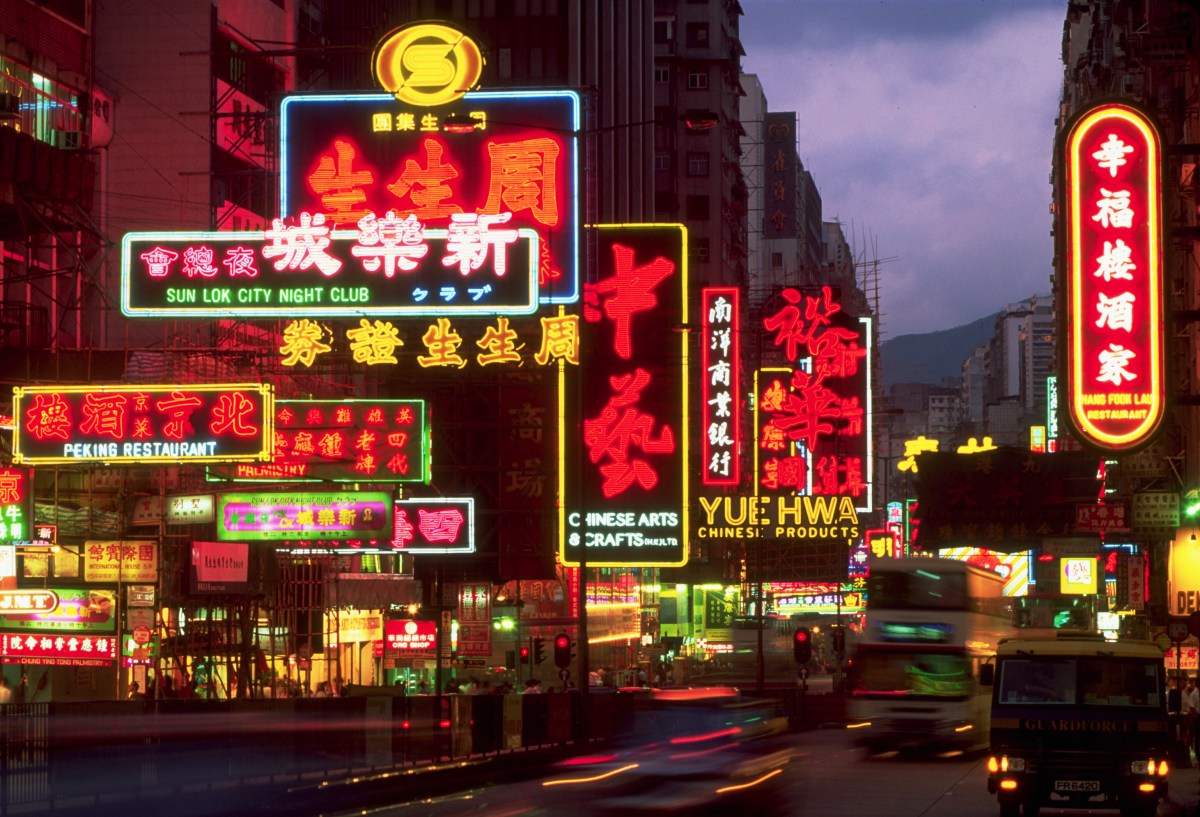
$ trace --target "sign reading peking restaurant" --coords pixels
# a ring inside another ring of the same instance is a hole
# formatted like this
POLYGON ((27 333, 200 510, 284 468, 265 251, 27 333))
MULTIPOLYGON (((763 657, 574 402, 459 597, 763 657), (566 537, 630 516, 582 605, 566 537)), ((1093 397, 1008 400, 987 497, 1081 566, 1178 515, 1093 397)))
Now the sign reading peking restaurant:
POLYGON ((18 422, 12 438, 14 463, 55 464, 76 462, 139 463, 159 461, 211 462, 270 459, 273 439, 273 386, 263 384, 184 384, 176 385, 87 385, 14 387, 14 415, 18 422))
POLYGON ((573 567, 584 557, 588 565, 682 566, 688 558, 685 542, 689 503, 687 302, 686 227, 676 224, 598 225, 597 236, 599 267, 596 283, 588 282, 583 297, 580 366, 572 369, 564 393, 565 416, 582 418, 579 429, 561 422, 560 513, 560 562, 573 567))
MULTIPOLYGON (((440 286, 491 286, 495 291, 482 294, 479 301, 503 305, 499 290, 511 291, 515 284, 505 278, 534 269, 534 295, 551 304, 577 301, 580 243, 578 134, 581 119, 579 95, 566 90, 472 92, 444 104, 386 94, 292 96, 281 104, 280 184, 282 213, 285 218, 309 213, 312 220, 341 231, 368 228, 393 218, 401 225, 376 228, 370 244, 358 251, 365 261, 367 248, 398 254, 419 267, 423 287, 432 287, 425 310, 448 314, 447 306, 462 306, 464 297, 441 304, 436 297, 440 286), (418 225, 424 236, 438 237, 423 254, 416 236, 418 225), (519 253, 521 267, 510 257, 506 267, 497 266, 505 251, 519 253), (519 250, 510 234, 525 244, 519 250), (441 276, 424 277, 427 269, 441 276)), ((396 290, 411 286, 408 270, 397 273, 396 290)))
POLYGON ((1109 451, 1129 451, 1150 442, 1159 430, 1165 411, 1161 134, 1156 124, 1144 113, 1125 102, 1098 104, 1082 111, 1067 130, 1061 149, 1061 223, 1064 293, 1066 382, 1067 418, 1080 439, 1094 447, 1109 451))
POLYGON ((209 478, 251 482, 310 481, 352 482, 428 482, 430 470, 430 433, 427 404, 421 400, 279 400, 275 402, 274 435, 274 457, 270 463, 243 463, 209 467, 209 478))

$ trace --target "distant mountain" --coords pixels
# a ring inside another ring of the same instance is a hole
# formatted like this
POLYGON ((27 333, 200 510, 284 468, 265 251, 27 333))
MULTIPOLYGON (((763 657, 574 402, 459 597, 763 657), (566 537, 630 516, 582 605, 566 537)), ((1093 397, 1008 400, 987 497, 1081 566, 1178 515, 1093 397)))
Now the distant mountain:
POLYGON ((975 347, 984 343, 994 335, 996 313, 961 326, 935 332, 897 336, 883 342, 880 352, 881 382, 885 389, 896 383, 904 382, 938 384, 946 377, 960 378, 962 363, 975 347))

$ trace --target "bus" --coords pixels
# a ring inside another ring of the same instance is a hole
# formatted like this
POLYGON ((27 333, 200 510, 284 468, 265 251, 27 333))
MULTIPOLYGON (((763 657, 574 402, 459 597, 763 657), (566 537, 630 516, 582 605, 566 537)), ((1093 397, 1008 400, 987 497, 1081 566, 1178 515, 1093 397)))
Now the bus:
POLYGON ((963 752, 983 750, 989 745, 990 691, 980 685, 980 668, 993 657, 1001 639, 1015 634, 1010 601, 1002 595, 1004 579, 994 572, 958 560, 915 557, 871 560, 867 582, 867 614, 850 677, 849 727, 858 730, 857 742, 873 753, 909 750, 963 752))

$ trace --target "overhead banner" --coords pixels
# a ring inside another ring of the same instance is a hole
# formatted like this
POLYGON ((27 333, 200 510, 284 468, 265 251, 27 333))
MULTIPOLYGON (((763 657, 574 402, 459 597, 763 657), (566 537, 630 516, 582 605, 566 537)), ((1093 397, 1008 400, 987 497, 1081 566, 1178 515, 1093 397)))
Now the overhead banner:
MULTIPOLYGON (((579 96, 569 90, 469 92, 451 106, 437 107, 401 100, 390 94, 291 96, 282 101, 280 120, 281 214, 294 219, 304 212, 327 227, 345 231, 394 217, 400 226, 377 229, 374 242, 359 251, 364 259, 378 259, 388 253, 420 266, 416 277, 430 294, 421 311, 449 314, 471 302, 464 287, 491 287, 475 301, 476 311, 516 311, 516 283, 528 282, 531 267, 534 302, 569 303, 578 300, 580 237, 578 132, 581 120, 579 96), (420 255, 416 224, 425 236, 443 236, 420 255), (452 302, 440 302, 438 294, 444 285, 461 292, 452 302)), ((403 267, 391 283, 397 297, 411 289, 409 267, 403 267)))
POLYGON ((1067 378, 1068 419, 1081 440, 1105 451, 1127 451, 1148 443, 1159 430, 1166 406, 1163 294, 1162 158, 1160 129, 1147 114, 1129 104, 1107 102, 1083 110, 1067 130, 1060 159, 1063 175, 1061 213, 1063 304, 1058 312, 1065 317, 1064 342, 1067 378))
POLYGON ((563 458, 560 476, 561 515, 560 562, 573 567, 585 558, 589 568, 607 565, 682 566, 688 558, 685 542, 689 509, 689 417, 687 305, 686 227, 676 224, 598 225, 599 268, 596 282, 587 284, 583 301, 580 366, 571 370, 565 393, 566 417, 581 417, 581 424, 560 423, 563 458))
POLYGON ((20 464, 91 462, 138 464, 167 461, 206 462, 270 459, 273 439, 273 386, 263 384, 97 385, 14 387, 13 413, 17 423, 13 436, 13 462, 20 464))
POLYGON ((391 536, 392 528, 392 495, 382 492, 334 493, 296 490, 289 492, 269 492, 252 494, 232 493, 219 495, 217 513, 217 537, 219 541, 295 541, 382 540, 391 536))

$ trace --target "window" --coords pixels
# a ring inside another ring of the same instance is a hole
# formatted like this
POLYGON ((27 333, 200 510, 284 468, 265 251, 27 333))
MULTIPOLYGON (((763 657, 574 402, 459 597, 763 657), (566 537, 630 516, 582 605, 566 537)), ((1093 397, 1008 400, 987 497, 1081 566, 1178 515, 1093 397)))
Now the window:
POLYGON ((707 220, 710 214, 709 199, 708 195, 688 195, 686 201, 686 218, 689 220, 707 220))
POLYGON ((671 171, 671 154, 667 152, 659 152, 655 154, 655 171, 671 171))
POLYGON ((656 66, 654 70, 655 84, 667 84, 670 80, 670 72, 668 67, 662 66, 656 66))
POLYGON ((709 176, 709 157, 708 153, 700 152, 695 152, 687 154, 687 175, 694 177, 705 177, 709 176))
POLYGON ((708 46, 709 42, 709 27, 707 23, 687 23, 685 29, 687 46, 691 48, 704 48, 708 46))
POLYGON ((783 269, 783 252, 772 252, 770 255, 770 265, 772 269, 783 269))
POLYGON ((708 74, 704 71, 689 71, 688 76, 688 88, 692 90, 704 90, 708 88, 708 74))
POLYGON ((657 44, 666 44, 672 42, 674 38, 674 20, 670 19, 662 19, 654 21, 654 42, 657 44))
POLYGON ((710 256, 710 242, 708 238, 696 238, 689 241, 689 260, 694 262, 703 263, 708 263, 710 256))

